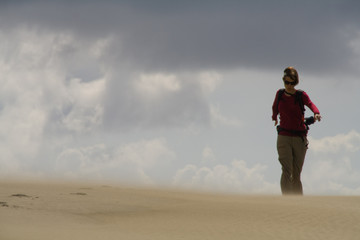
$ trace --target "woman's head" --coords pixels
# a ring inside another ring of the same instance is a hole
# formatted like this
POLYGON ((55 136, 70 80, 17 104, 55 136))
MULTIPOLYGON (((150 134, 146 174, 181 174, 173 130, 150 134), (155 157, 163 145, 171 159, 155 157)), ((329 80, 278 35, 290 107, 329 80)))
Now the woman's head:
POLYGON ((283 81, 294 82, 294 83, 296 86, 299 82, 299 77, 296 69, 292 67, 287 67, 284 71, 283 81))

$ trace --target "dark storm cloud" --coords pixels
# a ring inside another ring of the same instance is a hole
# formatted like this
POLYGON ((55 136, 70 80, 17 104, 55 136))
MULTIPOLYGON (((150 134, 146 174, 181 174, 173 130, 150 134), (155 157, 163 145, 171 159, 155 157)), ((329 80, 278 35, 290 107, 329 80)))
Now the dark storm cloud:
POLYGON ((121 53, 114 51, 113 55, 119 54, 129 62, 141 69, 166 71, 247 67, 252 68, 278 68, 289 64, 313 71, 356 71, 351 66, 351 61, 357 57, 349 46, 349 41, 357 36, 360 26, 360 3, 353 1, 289 1, 283 2, 275 1, 168 1, 24 1, 16 4, 8 3, 1 11, 1 24, 2 28, 20 24, 33 25, 54 30, 66 30, 73 31, 85 38, 94 38, 105 35, 117 35, 121 41, 121 53))

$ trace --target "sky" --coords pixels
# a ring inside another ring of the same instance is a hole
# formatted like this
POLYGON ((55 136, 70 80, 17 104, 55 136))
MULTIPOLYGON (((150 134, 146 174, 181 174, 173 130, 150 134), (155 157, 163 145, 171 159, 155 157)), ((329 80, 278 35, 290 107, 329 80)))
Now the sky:
MULTIPOLYGON (((0 1, 0 179, 57 179, 73 181, 91 180, 101 183, 130 184, 243 194, 280 194, 281 167, 277 159, 276 135, 271 109, 277 89, 283 88, 282 77, 284 68, 294 66, 299 72, 300 82, 297 88, 305 91, 320 110, 323 119, 310 127, 308 138, 310 142, 302 174, 304 193, 311 195, 360 195, 360 111, 358 106, 360 81, 360 3, 356 1, 229 1, 165 1, 161 0, 87 1, 62 1, 0 1)), ((311 110, 307 109, 305 115, 312 116, 311 110)))

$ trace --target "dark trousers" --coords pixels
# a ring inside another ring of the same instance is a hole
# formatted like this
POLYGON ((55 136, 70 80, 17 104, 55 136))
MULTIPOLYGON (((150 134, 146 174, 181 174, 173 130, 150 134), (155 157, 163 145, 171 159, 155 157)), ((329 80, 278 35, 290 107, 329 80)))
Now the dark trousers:
POLYGON ((307 137, 289 136, 278 135, 277 146, 279 161, 282 167, 281 184, 281 190, 283 195, 292 194, 303 195, 303 190, 301 180, 301 173, 307 149, 308 142, 306 138, 307 137))

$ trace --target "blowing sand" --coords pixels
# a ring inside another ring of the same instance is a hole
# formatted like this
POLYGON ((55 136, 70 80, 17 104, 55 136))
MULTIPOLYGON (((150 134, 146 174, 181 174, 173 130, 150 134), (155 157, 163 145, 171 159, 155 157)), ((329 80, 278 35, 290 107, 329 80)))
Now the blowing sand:
POLYGON ((360 240, 360 197, 332 197, 316 196, 294 197, 270 196, 243 196, 210 194, 164 190, 103 186, 93 184, 15 183, 10 183, 2 181, 0 185, 0 240, 58 240, 62 239, 87 240, 137 239, 141 240, 152 239, 157 240, 168 239, 245 239, 249 240, 258 239, 274 239, 279 240, 304 239, 344 240, 349 239, 360 240))

